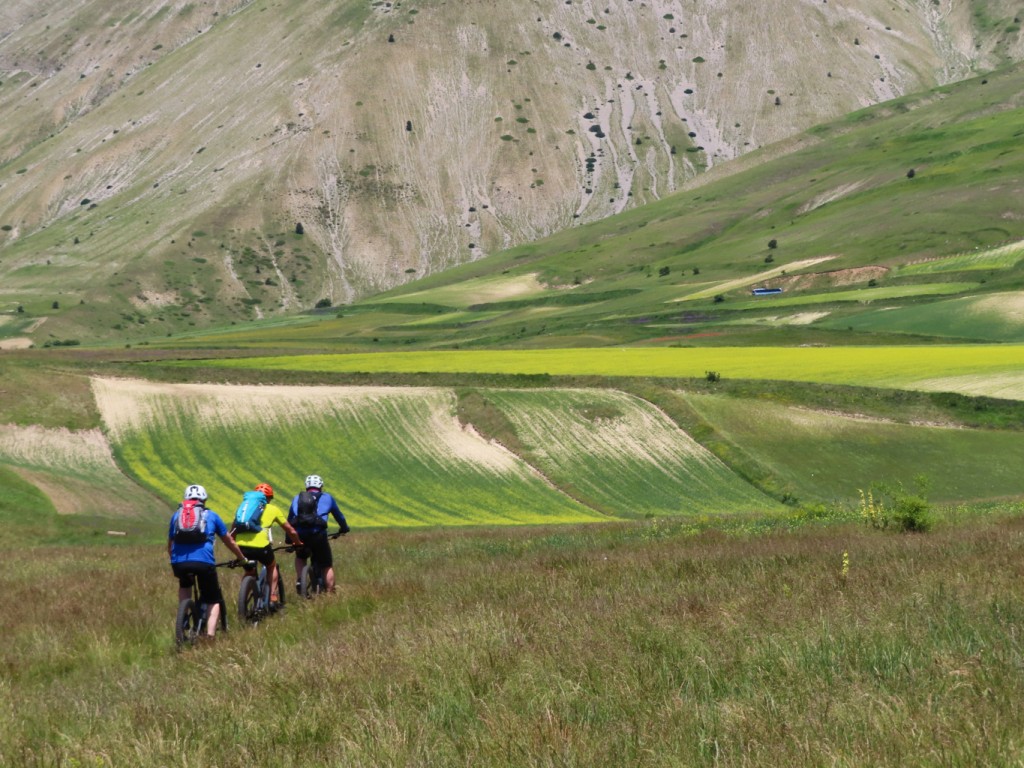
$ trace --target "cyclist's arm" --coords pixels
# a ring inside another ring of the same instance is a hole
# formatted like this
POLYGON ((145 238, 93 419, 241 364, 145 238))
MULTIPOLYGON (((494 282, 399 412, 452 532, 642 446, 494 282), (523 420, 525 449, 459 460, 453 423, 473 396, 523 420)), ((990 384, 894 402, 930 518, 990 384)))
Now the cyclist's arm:
POLYGON ((295 545, 300 546, 302 545, 301 538, 291 523, 284 519, 280 524, 284 530, 290 542, 295 545))
POLYGON ((337 504, 336 499, 335 501, 332 496, 332 505, 329 511, 339 526, 339 531, 343 534, 348 533, 350 529, 344 516, 337 504))
POLYGON ((247 559, 230 533, 223 534, 220 534, 220 539, 231 552, 240 560, 247 560, 247 559))

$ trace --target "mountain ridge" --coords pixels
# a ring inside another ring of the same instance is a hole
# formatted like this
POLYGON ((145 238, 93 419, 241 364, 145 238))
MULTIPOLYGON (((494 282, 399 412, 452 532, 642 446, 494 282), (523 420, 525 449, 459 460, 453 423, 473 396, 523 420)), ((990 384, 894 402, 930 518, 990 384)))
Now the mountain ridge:
POLYGON ((523 3, 504 4, 259 2, 137 3, 82 0, 71 4, 14 2, 5 12, 12 31, 0 41, 0 108, 18 117, 0 139, 0 250, 1 302, 40 313, 60 304, 36 335, 78 334, 99 338, 222 322, 273 316, 324 302, 339 305, 555 232, 660 199, 700 178, 708 167, 724 171, 753 147, 766 145, 857 107, 953 79, 1019 56, 1010 2, 988 3, 979 22, 977 4, 959 2, 890 4, 866 0, 842 8, 795 1, 747 8, 712 2, 692 11, 680 2, 567 3, 542 11, 523 3))

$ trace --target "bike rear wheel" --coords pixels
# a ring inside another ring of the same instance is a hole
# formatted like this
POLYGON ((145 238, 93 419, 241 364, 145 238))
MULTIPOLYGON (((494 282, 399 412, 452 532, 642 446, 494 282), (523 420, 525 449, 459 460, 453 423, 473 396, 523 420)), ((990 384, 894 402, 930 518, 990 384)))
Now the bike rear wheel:
POLYGON ((324 591, 323 578, 318 568, 312 565, 308 565, 303 571, 300 581, 300 595, 304 598, 308 599, 321 592, 324 591))
POLYGON ((203 607, 191 598, 179 601, 175 627, 175 642, 178 647, 194 644, 201 631, 203 607))
POLYGON ((259 617, 259 598, 260 598, 257 578, 252 575, 245 575, 242 580, 239 591, 238 602, 238 612, 239 620, 243 622, 255 623, 259 617))

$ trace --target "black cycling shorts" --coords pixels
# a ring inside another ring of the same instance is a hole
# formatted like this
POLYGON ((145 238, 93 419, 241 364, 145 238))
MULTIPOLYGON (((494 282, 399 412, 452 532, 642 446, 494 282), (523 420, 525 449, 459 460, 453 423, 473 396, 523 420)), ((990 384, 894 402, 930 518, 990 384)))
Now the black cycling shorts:
POLYGON ((250 560, 254 560, 263 565, 269 567, 275 562, 275 557, 272 545, 268 545, 264 547, 254 547, 240 546, 240 549, 245 557, 250 560))
POLYGON ((179 580, 179 587, 189 590, 193 584, 193 578, 198 581, 200 597, 200 602, 210 605, 224 602, 220 587, 216 569, 213 565, 206 563, 192 562, 172 563, 172 571, 179 580))
POLYGON ((300 533, 304 546, 296 550, 296 557, 306 560, 314 559, 323 569, 333 567, 333 555, 326 531, 300 533))

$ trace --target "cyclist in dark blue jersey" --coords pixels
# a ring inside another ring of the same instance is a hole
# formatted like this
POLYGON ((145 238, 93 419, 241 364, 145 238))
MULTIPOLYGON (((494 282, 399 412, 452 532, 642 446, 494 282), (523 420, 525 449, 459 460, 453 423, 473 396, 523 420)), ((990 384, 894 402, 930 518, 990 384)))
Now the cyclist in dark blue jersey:
POLYGON ((327 536, 328 518, 333 517, 337 523, 342 534, 348 533, 350 529, 334 498, 330 494, 323 491, 324 480, 318 475, 310 475, 305 478, 306 491, 295 496, 290 505, 288 520, 294 527, 304 544, 302 548, 296 551, 296 579, 300 581, 308 559, 312 556, 323 567, 326 585, 329 592, 335 592, 335 582, 332 551, 327 536))

